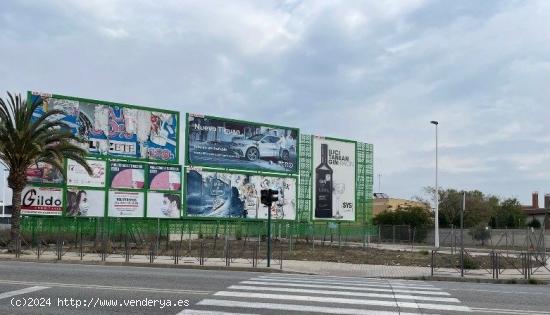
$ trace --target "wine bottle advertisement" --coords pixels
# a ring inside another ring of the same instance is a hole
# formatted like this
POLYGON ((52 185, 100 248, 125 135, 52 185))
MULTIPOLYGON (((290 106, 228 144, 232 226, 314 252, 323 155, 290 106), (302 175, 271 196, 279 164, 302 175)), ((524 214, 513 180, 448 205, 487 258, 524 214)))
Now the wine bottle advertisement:
POLYGON ((355 143, 318 137, 313 137, 313 218, 319 220, 332 220, 355 221, 355 190, 356 152, 355 143))

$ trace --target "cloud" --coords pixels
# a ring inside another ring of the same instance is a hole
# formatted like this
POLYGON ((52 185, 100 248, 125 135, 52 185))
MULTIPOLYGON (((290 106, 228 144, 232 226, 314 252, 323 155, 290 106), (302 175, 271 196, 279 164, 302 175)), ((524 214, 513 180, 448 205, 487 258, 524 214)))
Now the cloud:
POLYGON ((367 141, 375 145, 375 173, 382 173, 382 186, 391 196, 408 197, 421 193, 421 187, 433 183, 434 130, 429 120, 440 120, 441 185, 458 188, 471 187, 504 196, 517 196, 526 203, 532 190, 549 191, 542 178, 547 174, 540 169, 547 160, 548 135, 550 66, 550 28, 546 27, 550 14, 548 1, 246 1, 51 1, 3 1, 0 5, 0 40, 7 49, 0 50, 0 87, 12 91, 36 90, 230 117, 299 127, 303 132, 367 141))

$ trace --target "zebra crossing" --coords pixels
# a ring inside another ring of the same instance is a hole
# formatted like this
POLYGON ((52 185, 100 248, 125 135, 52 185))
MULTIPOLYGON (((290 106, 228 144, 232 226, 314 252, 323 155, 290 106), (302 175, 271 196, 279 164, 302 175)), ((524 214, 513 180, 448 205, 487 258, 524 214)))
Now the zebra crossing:
POLYGON ((189 309, 184 310, 179 314, 192 315, 267 314, 295 313, 304 314, 367 314, 379 315, 402 314, 408 315, 417 314, 456 314, 471 312, 470 308, 446 292, 428 283, 420 281, 368 278, 362 278, 288 274, 264 274, 232 285, 200 301, 189 309))

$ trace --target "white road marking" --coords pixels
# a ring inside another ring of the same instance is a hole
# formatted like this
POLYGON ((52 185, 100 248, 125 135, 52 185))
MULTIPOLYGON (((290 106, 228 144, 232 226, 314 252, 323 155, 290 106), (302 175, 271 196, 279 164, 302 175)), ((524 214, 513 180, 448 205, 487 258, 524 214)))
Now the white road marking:
POLYGON ((384 306, 406 308, 439 310, 458 311, 469 312, 471 308, 460 305, 449 305, 439 304, 421 303, 394 301, 366 300, 342 298, 319 297, 315 296, 302 296, 279 294, 270 294, 260 293, 242 292, 220 291, 214 294, 214 296, 234 297, 243 298, 250 298, 269 299, 280 300, 303 301, 310 302, 331 303, 348 304, 367 305, 384 306))
POLYGON ((243 281, 239 284, 260 285, 292 287, 319 288, 340 289, 359 291, 384 292, 406 293, 410 293, 426 295, 435 295, 450 296, 450 294, 446 292, 442 291, 425 291, 417 290, 395 289, 388 288, 362 287, 354 287, 335 285, 312 284, 298 283, 281 283, 261 281, 249 280, 251 281, 243 281))
POLYGON ((525 315, 529 314, 533 315, 538 314, 536 315, 546 314, 550 314, 550 312, 542 311, 521 310, 504 309, 488 308, 477 308, 471 307, 472 311, 479 312, 491 313, 510 314, 520 314, 525 315))
POLYGON ((441 291, 441 289, 434 287, 416 286, 402 285, 398 285, 390 283, 354 283, 333 281, 311 280, 303 279, 305 280, 301 280, 287 279, 289 280, 261 277, 257 277, 262 281, 268 281, 290 283, 308 283, 331 284, 344 284, 349 286, 364 287, 386 287, 391 286, 392 288, 409 289, 421 290, 430 291, 441 291))
POLYGON ((227 300, 210 299, 206 299, 199 302, 198 305, 227 307, 248 308, 266 309, 275 310, 300 312, 321 313, 335 314, 354 315, 418 315, 419 313, 396 312, 388 311, 383 311, 362 309, 346 308, 326 307, 306 305, 271 303, 247 302, 227 300))
POLYGON ((330 295, 355 296, 377 298, 400 299, 422 300, 443 302, 456 303, 460 303, 459 299, 453 298, 438 297, 428 296, 409 295, 397 294, 387 294, 373 293, 355 292, 343 291, 325 290, 303 289, 289 288, 271 287, 249 286, 232 285, 228 289, 240 290, 259 291, 268 291, 302 293, 330 295))
POLYGON ((30 287, 18 290, 1 293, 0 294, 0 299, 3 299, 19 295, 25 294, 42 290, 47 289, 50 287, 40 286, 32 286, 34 287, 30 287))
POLYGON ((434 287, 433 285, 425 283, 418 281, 408 281, 388 279, 376 278, 357 278, 353 279, 333 277, 325 278, 326 277, 308 276, 280 276, 276 274, 267 275, 259 276, 258 278, 280 279, 291 280, 312 280, 329 282, 346 283, 374 283, 398 285, 407 286, 411 286, 434 287))
POLYGON ((203 295, 207 295, 213 292, 208 291, 169 289, 140 287, 105 286, 101 285, 81 284, 55 283, 53 282, 33 282, 23 281, 1 280, 0 278, 0 283, 6 284, 25 285, 33 285, 53 287, 62 287, 86 289, 116 290, 119 291, 133 291, 148 292, 171 293, 190 294, 203 295))
POLYGON ((218 311, 198 310, 188 309, 184 309, 184 310, 175 315, 258 315, 260 314, 244 313, 222 312, 218 311))
POLYGON ((537 292, 517 291, 501 291, 495 290, 475 289, 459 289, 447 288, 444 290, 457 291, 474 291, 478 292, 497 293, 511 294, 518 295, 516 294, 536 295, 550 295, 550 291, 546 293, 537 292))

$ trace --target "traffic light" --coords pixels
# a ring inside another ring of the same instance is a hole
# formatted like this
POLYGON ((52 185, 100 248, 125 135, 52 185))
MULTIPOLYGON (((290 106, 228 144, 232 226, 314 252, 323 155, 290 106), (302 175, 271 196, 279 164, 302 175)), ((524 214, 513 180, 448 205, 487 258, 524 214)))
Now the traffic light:
POLYGON ((262 190, 261 191, 261 203, 267 206, 269 206, 270 205, 269 200, 269 191, 268 189, 264 189, 262 190))
POLYGON ((269 201, 272 203, 278 201, 278 190, 269 189, 269 201))
POLYGON ((265 189, 261 190, 261 203, 269 207, 270 207, 272 203, 278 201, 278 192, 277 190, 269 189, 265 189))

